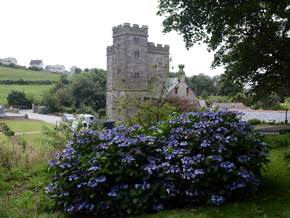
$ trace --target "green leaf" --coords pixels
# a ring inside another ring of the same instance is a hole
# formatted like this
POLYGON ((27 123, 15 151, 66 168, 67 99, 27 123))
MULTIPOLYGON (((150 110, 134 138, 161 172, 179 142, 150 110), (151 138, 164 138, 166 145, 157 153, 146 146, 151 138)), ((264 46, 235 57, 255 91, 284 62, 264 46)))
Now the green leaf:
POLYGON ((127 208, 126 211, 129 215, 132 211, 132 208, 127 208))
POLYGON ((223 188, 221 191, 220 189, 219 195, 224 195, 225 194, 225 190, 223 188))
POLYGON ((133 204, 137 204, 135 203, 139 202, 139 197, 138 199, 137 197, 133 199, 133 204))
POLYGON ((224 174, 222 177, 223 181, 227 181, 228 177, 228 176, 224 174))

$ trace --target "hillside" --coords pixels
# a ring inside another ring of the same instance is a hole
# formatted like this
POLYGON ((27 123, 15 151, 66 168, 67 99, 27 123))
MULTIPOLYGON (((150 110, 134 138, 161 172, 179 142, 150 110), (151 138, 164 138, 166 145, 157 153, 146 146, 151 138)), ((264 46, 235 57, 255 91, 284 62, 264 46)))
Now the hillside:
MULTIPOLYGON (((0 82, 3 81, 9 80, 10 81, 18 81, 21 79, 25 81, 43 81, 48 80, 54 82, 55 82, 59 81, 61 73, 52 73, 36 71, 21 69, 15 69, 13 68, 0 66, 0 82)), ((6 99, 11 90, 22 91, 20 92, 24 91, 27 95, 31 94, 35 97, 33 98, 39 102, 42 98, 42 94, 43 90, 46 90, 51 88, 55 85, 49 84, 51 85, 18 85, 14 84, 12 85, 0 84, 0 104, 8 104, 7 99, 6 99)))
POLYGON ((47 80, 54 81, 58 81, 60 77, 61 73, 52 73, 36 71, 20 69, 16 69, 7 67, 0 66, 0 80, 18 80, 20 79, 30 81, 47 80))

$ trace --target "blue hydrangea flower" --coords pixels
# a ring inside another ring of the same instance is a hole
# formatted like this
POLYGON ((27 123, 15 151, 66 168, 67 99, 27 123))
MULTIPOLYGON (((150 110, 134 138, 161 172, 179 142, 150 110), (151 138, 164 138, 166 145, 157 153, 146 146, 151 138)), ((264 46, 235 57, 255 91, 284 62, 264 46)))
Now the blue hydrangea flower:
POLYGON ((243 156, 239 156, 238 159, 239 162, 245 162, 250 161, 251 158, 245 155, 241 155, 243 156))
POLYGON ((211 199, 211 203, 219 205, 219 204, 224 202, 225 198, 221 197, 223 196, 213 195, 211 199))
POLYGON ((156 210, 163 210, 163 205, 161 204, 155 205, 157 204, 153 204, 153 209, 156 210))

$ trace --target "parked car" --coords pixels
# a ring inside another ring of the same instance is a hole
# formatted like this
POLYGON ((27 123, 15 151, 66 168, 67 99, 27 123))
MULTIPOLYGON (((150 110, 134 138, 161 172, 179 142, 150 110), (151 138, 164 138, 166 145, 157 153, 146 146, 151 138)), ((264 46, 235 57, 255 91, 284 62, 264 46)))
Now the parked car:
POLYGON ((92 115, 88 114, 80 114, 79 116, 78 114, 77 120, 73 121, 72 126, 74 130, 76 130, 78 122, 81 120, 82 120, 82 128, 86 129, 90 129, 94 122, 96 122, 96 118, 92 115))
POLYGON ((64 122, 74 121, 75 119, 75 117, 71 114, 63 114, 62 119, 63 123, 64 122))

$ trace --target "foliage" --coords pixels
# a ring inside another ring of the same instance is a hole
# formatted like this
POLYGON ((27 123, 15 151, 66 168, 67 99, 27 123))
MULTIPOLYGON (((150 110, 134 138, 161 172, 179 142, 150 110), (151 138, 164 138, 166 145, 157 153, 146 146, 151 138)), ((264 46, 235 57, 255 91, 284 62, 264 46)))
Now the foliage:
MULTIPOLYGON (((215 85, 215 81, 209 76, 202 73, 201 73, 197 75, 194 75, 191 77, 189 79, 192 85, 193 90, 195 90, 197 95, 200 96, 205 90, 208 94, 212 95, 217 93, 217 90, 215 85)), ((207 99, 205 98, 203 97, 203 99, 207 99)))
POLYGON ((242 88, 244 84, 249 83, 252 87, 251 91, 257 95, 253 96, 258 99, 262 96, 266 96, 273 91, 282 91, 286 88, 288 92, 283 94, 290 95, 289 52, 289 20, 290 14, 289 7, 290 3, 289 0, 274 1, 248 0, 235 1, 229 0, 220 1, 216 0, 211 1, 195 0, 160 0, 158 15, 165 16, 163 23, 164 28, 164 32, 176 31, 183 35, 186 46, 188 48, 199 42, 205 42, 208 46, 208 50, 212 51, 216 51, 212 66, 225 65, 227 81, 234 83, 237 87, 242 88))
POLYGON ((261 121, 258 119, 252 119, 248 120, 249 124, 252 125, 256 125, 261 124, 261 121))
POLYGON ((284 102, 279 105, 285 110, 288 110, 289 112, 290 108, 290 97, 287 97, 284 102))
POLYGON ((265 110, 277 110, 282 109, 284 108, 280 107, 280 103, 281 99, 280 98, 277 94, 277 93, 272 92, 268 97, 258 101, 254 104, 253 104, 251 108, 254 110, 259 110, 257 109, 263 108, 265 110))
POLYGON ((239 121, 237 113, 224 110, 213 112, 209 111, 178 115, 171 116, 157 126, 145 131, 140 125, 129 128, 121 127, 101 132, 87 131, 81 134, 76 133, 63 152, 57 155, 56 159, 50 161, 50 167, 48 172, 52 181, 46 188, 50 196, 55 199, 55 204, 63 206, 67 212, 77 211, 105 215, 111 215, 168 209, 190 206, 196 202, 204 202, 219 205, 232 196, 238 197, 242 194, 255 192, 262 183, 261 171, 268 162, 266 158, 268 144, 261 142, 259 133, 246 122, 239 121))
POLYGON ((47 90, 43 92, 43 94, 42 105, 47 106, 49 108, 49 112, 52 113, 59 111, 60 107, 60 99, 55 96, 57 95, 51 95, 51 93, 47 90))
POLYGON ((24 91, 23 92, 12 90, 11 91, 8 95, 7 97, 7 101, 9 105, 26 106, 27 106, 28 101, 26 97, 26 95, 24 91))
POLYGON ((78 74, 80 74, 82 71, 83 70, 77 67, 75 69, 75 73, 78 74))

